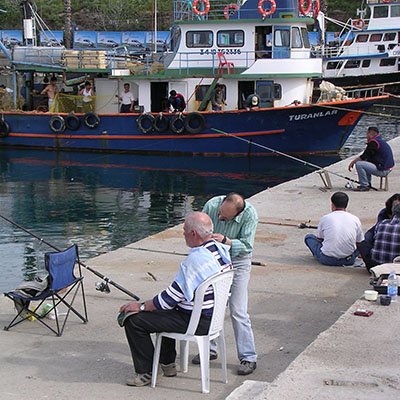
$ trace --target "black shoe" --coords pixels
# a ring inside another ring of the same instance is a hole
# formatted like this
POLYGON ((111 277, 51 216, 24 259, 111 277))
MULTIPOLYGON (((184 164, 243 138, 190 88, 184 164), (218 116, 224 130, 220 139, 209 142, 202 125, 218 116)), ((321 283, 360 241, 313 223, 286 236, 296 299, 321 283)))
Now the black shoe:
MULTIPOLYGON (((199 354, 195 356, 192 360, 192 364, 199 365, 200 363, 200 359, 199 354)), ((218 354, 213 352, 210 352, 210 358, 208 359, 212 360, 216 360, 218 358, 218 354)))
POLYGON ((241 360, 238 370, 238 375, 246 375, 250 374, 255 370, 257 366, 256 362, 242 361, 241 360))
POLYGON ((365 186, 361 185, 353 189, 355 191, 368 191, 370 190, 370 186, 365 186))

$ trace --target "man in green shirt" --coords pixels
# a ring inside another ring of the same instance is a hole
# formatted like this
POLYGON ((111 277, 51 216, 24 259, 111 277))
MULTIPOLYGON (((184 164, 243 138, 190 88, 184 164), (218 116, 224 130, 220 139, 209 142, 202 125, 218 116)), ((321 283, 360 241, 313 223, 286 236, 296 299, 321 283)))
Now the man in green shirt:
MULTIPOLYGON (((256 368, 257 355, 255 350, 254 339, 249 316, 247 312, 248 295, 247 290, 248 282, 250 278, 251 262, 255 233, 258 220, 257 214, 253 206, 244 200, 242 196, 236 193, 231 193, 225 196, 217 196, 209 200, 205 205, 202 211, 209 215, 214 225, 214 233, 212 237, 219 242, 230 246, 230 251, 233 267, 235 272, 231 289, 231 294, 229 302, 231 318, 235 336, 238 356, 240 363, 238 375, 246 375, 252 373, 256 368)), ((211 342, 210 359, 217 359, 215 342, 211 342)), ((197 355, 192 362, 199 363, 197 355)))

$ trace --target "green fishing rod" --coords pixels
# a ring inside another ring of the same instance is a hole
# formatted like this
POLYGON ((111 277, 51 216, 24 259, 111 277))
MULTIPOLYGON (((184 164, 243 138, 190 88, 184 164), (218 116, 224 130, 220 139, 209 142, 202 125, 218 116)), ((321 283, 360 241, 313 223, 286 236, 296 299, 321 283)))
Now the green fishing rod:
MULTIPOLYGON (((79 265, 80 265, 97 276, 106 282, 98 283, 96 285, 96 289, 102 292, 110 293, 108 285, 109 284, 133 298, 139 302, 140 298, 131 292, 101 273, 79 261, 79 265)), ((1 218, 13 225, 25 232, 58 252, 63 251, 58 248, 52 244, 43 239, 17 223, 6 217, 0 214, 1 218)))
MULTIPOLYGON (((312 163, 305 161, 301 159, 279 151, 252 141, 243 138, 226 132, 215 128, 210 128, 214 131, 237 139, 264 149, 276 154, 280 155, 301 163, 304 165, 309 166, 314 168, 337 176, 348 181, 358 184, 360 184, 360 182, 354 179, 345 176, 335 172, 329 171, 322 167, 312 163)), ((371 189, 377 191, 378 189, 371 186, 371 189)))

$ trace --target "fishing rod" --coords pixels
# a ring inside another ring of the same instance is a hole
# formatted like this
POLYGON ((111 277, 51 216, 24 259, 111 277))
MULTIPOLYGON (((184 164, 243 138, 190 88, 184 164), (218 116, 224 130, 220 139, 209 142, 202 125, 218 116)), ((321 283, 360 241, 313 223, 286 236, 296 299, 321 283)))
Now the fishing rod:
MULTIPOLYGON (((278 222, 262 221, 258 221, 258 223, 263 224, 276 225, 281 226, 285 226, 296 227, 300 229, 315 229, 319 228, 317 226, 309 225, 306 222, 297 224, 285 223, 278 222)), ((310 222, 309 220, 308 222, 310 222)))
MULTIPOLYGON (((110 291, 108 284, 109 284, 115 287, 126 294, 138 301, 141 299, 131 292, 109 278, 97 271, 83 263, 79 261, 79 265, 83 267, 105 281, 106 282, 100 282, 96 283, 96 290, 103 292, 109 293, 110 291)), ((52 248, 58 252, 63 251, 58 248, 30 231, 17 223, 4 216, 0 214, 1 218, 37 239, 41 242, 52 248)))
MULTIPOLYGON (((128 247, 128 249, 143 251, 155 253, 166 254, 184 256, 188 256, 188 253, 179 253, 170 251, 156 250, 149 249, 138 247, 128 247)), ((251 261, 252 265, 265 266, 265 264, 261 262, 255 261, 251 261)))
MULTIPOLYGON (((221 133, 227 136, 232 137, 245 142, 259 147, 269 151, 276 154, 283 156, 303 164, 334 175, 354 183, 360 184, 360 182, 354 179, 345 176, 335 172, 329 171, 322 167, 312 163, 305 161, 301 159, 279 151, 252 141, 243 138, 226 132, 215 128, 210 128, 216 132, 221 133)), ((378 191, 378 189, 371 186, 371 189, 378 191)))

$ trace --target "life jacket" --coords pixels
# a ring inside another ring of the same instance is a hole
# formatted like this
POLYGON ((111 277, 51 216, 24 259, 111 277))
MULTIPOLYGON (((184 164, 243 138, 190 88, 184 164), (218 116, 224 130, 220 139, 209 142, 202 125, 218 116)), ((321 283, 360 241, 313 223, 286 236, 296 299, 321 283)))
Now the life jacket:
POLYGON ((380 135, 377 136, 370 140, 377 143, 377 147, 378 147, 377 151, 371 159, 370 161, 375 164, 378 170, 383 171, 393 168, 395 164, 391 147, 382 139, 380 135))

